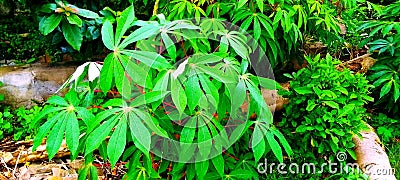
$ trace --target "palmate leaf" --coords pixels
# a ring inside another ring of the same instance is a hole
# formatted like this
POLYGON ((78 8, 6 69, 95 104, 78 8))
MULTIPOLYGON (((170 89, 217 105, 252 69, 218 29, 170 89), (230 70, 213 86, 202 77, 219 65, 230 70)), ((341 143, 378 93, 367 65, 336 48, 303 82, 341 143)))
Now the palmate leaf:
MULTIPOLYGON (((42 112, 36 116, 34 122, 36 122, 41 119, 54 113, 57 112, 54 116, 50 116, 47 122, 40 127, 37 135, 34 140, 34 144, 33 149, 34 150, 40 145, 43 138, 49 133, 46 143, 46 148, 49 155, 49 159, 52 159, 57 152, 63 140, 65 133, 66 141, 67 145, 71 152, 71 159, 75 159, 77 155, 78 151, 79 140, 80 132, 78 122, 77 111, 77 107, 73 106, 78 104, 76 102, 72 103, 75 99, 74 92, 70 92, 65 95, 65 99, 58 96, 55 96, 49 99, 48 103, 52 104, 54 106, 61 106, 57 107, 44 108, 42 112)), ((80 115, 86 122, 90 116, 90 112, 85 112, 89 114, 83 116, 80 115)))
POLYGON ((247 44, 246 42, 247 40, 246 36, 242 35, 243 34, 236 31, 231 31, 227 33, 217 33, 219 34, 227 40, 229 44, 240 57, 244 59, 249 59, 250 48, 247 44))

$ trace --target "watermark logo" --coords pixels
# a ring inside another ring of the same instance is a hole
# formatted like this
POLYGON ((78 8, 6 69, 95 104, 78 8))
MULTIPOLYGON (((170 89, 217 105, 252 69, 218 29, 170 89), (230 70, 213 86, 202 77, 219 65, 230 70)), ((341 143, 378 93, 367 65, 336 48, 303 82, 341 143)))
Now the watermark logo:
POLYGON ((257 169, 259 174, 270 174, 276 172, 283 174, 318 174, 327 173, 334 174, 349 173, 345 170, 349 168, 357 171, 354 173, 362 173, 357 163, 344 163, 347 159, 347 154, 344 152, 338 152, 336 157, 339 162, 340 163, 330 162, 319 164, 307 162, 301 164, 295 163, 289 163, 291 164, 283 163, 278 163, 270 162, 266 159, 264 159, 264 162, 258 164, 257 169))
POLYGON ((333 174, 351 174, 349 173, 358 174, 365 174, 370 176, 373 175, 385 176, 388 175, 395 175, 395 168, 390 168, 378 166, 372 164, 365 167, 360 167, 358 163, 346 163, 347 157, 347 153, 343 152, 339 152, 336 154, 336 158, 340 163, 329 162, 320 164, 311 163, 307 162, 301 164, 295 163, 289 163, 291 164, 283 163, 278 163, 270 162, 266 159, 262 162, 258 164, 257 169, 259 174, 270 174, 274 173, 285 174, 322 174, 326 173, 333 174))

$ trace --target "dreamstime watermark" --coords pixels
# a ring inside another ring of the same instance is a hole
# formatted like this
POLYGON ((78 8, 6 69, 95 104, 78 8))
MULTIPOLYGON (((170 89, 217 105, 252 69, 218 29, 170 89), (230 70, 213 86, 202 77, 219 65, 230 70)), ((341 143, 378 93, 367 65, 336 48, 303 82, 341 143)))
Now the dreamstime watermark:
POLYGON ((333 162, 321 163, 323 164, 308 163, 306 162, 301 164, 295 163, 289 163, 291 164, 283 163, 275 163, 273 162, 269 163, 267 159, 264 159, 264 162, 258 164, 257 169, 258 173, 263 174, 270 174, 274 173, 285 174, 321 174, 325 173, 334 174, 350 174, 348 173, 360 174, 364 173, 367 175, 394 175, 395 170, 391 168, 385 168, 375 167, 372 165, 364 168, 364 171, 362 171, 358 163, 346 163, 347 155, 345 152, 339 152, 336 156, 338 163, 333 162))

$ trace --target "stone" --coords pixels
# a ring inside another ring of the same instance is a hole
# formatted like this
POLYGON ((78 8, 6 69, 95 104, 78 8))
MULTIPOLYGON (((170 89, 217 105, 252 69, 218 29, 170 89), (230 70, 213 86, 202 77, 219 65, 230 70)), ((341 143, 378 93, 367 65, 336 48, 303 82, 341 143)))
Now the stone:
POLYGON ((5 100, 3 104, 9 105, 14 108, 20 107, 21 106, 30 107, 38 103, 43 103, 58 90, 61 86, 75 70, 76 66, 50 66, 43 64, 32 64, 34 65, 20 66, 8 66, 0 67, 0 81, 3 82, 3 86, 0 89, 0 94, 5 94, 5 100))

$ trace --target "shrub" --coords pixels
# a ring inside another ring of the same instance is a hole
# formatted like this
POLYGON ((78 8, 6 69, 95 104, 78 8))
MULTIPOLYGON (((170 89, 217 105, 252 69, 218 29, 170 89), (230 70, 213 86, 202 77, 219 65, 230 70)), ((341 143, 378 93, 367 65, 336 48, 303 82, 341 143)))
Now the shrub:
MULTIPOLYGON (((256 51, 246 44, 252 40, 249 36, 234 30, 228 30, 229 26, 213 19, 202 19, 198 22, 186 20, 168 21, 162 14, 157 15, 158 21, 142 21, 135 18, 133 7, 128 7, 118 18, 104 21, 101 31, 103 43, 111 53, 105 59, 103 65, 93 62, 88 62, 79 67, 63 87, 71 85, 71 89, 64 97, 54 96, 47 101, 49 105, 35 118, 35 122, 45 118, 49 118, 40 128, 34 142, 34 149, 39 146, 43 138, 47 137, 46 146, 50 160, 56 154, 65 135, 67 145, 71 152, 71 159, 75 159, 80 154, 85 155, 85 166, 80 173, 80 178, 97 178, 93 164, 93 153, 98 151, 104 160, 108 159, 113 167, 119 160, 128 161, 128 171, 125 177, 144 177, 157 178, 168 176, 178 179, 184 176, 189 179, 196 178, 229 176, 239 178, 257 178, 255 163, 263 156, 271 151, 281 163, 284 157, 283 148, 289 156, 293 152, 284 137, 272 123, 272 114, 261 94, 259 87, 276 89, 276 82, 268 78, 256 76, 248 72, 254 69, 253 63, 258 63, 258 59, 251 61, 250 57, 256 51), (248 114, 242 114, 240 107, 247 98, 250 102, 248 114), (108 95, 104 102, 94 105, 98 100, 95 94, 101 92, 108 95), (254 111, 258 117, 253 121, 245 121, 254 111), (207 26, 210 21, 219 25, 220 30, 207 26), (234 166, 240 159, 248 161, 246 165, 234 166), (87 75, 89 81, 83 81, 87 75), (238 140, 243 144, 234 144, 238 140), (232 156, 225 155, 226 151, 232 156), (254 153, 249 152, 250 147, 254 153)), ((268 70, 268 64, 259 64, 264 66, 268 70)))
POLYGON ((355 145, 352 141, 352 136, 358 134, 363 127, 366 109, 362 106, 369 101, 374 101, 368 96, 371 86, 363 75, 359 74, 351 74, 347 68, 340 72, 334 67, 341 62, 334 59, 328 54, 325 59, 320 59, 319 55, 314 58, 306 57, 310 66, 288 76, 292 79, 289 92, 282 92, 290 99, 290 103, 285 107, 285 114, 280 126, 285 129, 287 134, 295 133, 289 137, 298 147, 296 147, 298 153, 312 160, 325 157, 332 161, 338 152, 347 152, 355 159, 355 155, 352 149, 355 145))

